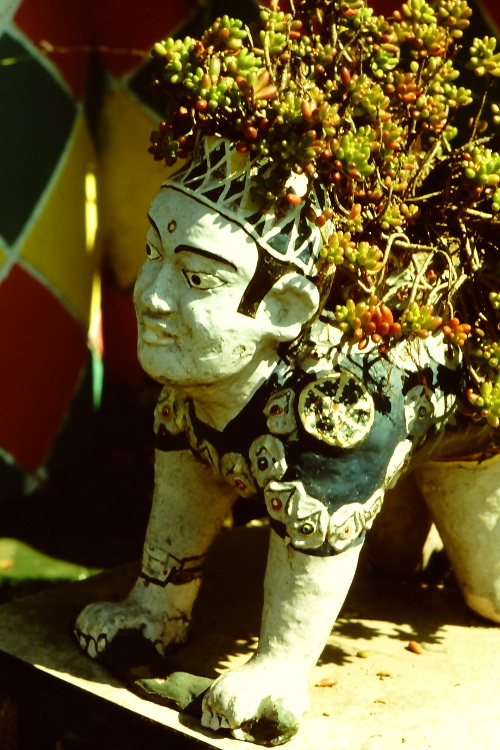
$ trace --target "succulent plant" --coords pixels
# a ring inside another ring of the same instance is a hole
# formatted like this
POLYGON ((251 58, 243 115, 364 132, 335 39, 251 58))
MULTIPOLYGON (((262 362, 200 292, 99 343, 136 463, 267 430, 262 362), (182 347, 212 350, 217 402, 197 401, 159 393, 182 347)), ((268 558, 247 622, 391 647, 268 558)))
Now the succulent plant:
POLYGON ((332 218, 333 232, 324 235, 324 245, 317 262, 318 274, 329 275, 334 282, 325 308, 348 340, 362 347, 372 343, 383 351, 404 337, 436 335, 446 348, 459 347, 469 367, 471 382, 464 400, 494 427, 500 418, 500 375, 496 365, 499 336, 495 310, 500 310, 500 105, 488 103, 488 93, 500 75, 500 57, 494 37, 473 40, 467 62, 459 64, 477 77, 483 92, 475 95, 462 81, 457 55, 472 13, 465 0, 408 0, 389 17, 377 16, 364 0, 293 0, 287 14, 272 0, 251 29, 226 15, 215 21, 200 39, 166 40, 155 45, 152 53, 164 62, 156 87, 167 96, 165 120, 152 135, 151 154, 170 165, 194 151, 197 133, 229 138, 258 166, 252 195, 261 211, 278 210, 284 201, 305 200, 287 192, 286 185, 291 173, 306 174, 311 190, 320 182, 329 192, 334 213, 311 217, 320 229, 332 218))

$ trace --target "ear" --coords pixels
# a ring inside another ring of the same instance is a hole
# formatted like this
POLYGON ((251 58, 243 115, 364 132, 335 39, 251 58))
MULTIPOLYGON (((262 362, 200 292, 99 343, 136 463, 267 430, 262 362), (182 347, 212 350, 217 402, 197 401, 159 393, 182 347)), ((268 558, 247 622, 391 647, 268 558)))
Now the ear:
POLYGON ((256 317, 266 315, 273 329, 275 339, 282 342, 291 341, 298 337, 303 327, 318 310, 320 302, 319 292, 315 285, 305 277, 295 273, 288 273, 280 278, 273 286, 260 304, 256 317))

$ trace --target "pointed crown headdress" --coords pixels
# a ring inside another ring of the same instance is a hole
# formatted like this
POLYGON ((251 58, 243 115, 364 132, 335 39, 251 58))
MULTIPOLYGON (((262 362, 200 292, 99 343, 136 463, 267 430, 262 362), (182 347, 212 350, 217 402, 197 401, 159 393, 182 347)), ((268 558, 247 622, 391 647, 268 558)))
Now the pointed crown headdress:
POLYGON ((309 189, 307 178, 303 175, 291 174, 286 187, 301 200, 295 203, 286 202, 272 211, 261 211, 253 195, 258 168, 247 155, 238 152, 235 143, 227 139, 212 137, 205 137, 200 140, 193 156, 184 166, 165 181, 164 187, 173 187, 187 195, 194 197, 238 225, 255 241, 257 245, 283 264, 298 268, 305 275, 317 275, 316 266, 324 241, 317 227, 310 219, 312 210, 319 214, 326 204, 328 196, 321 187, 309 189), (307 202, 302 199, 308 191, 307 202))

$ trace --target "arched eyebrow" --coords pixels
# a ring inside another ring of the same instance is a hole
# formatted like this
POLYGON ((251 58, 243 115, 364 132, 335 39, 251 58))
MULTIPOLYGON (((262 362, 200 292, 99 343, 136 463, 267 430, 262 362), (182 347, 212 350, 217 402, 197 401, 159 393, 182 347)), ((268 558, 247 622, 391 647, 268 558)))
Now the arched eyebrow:
POLYGON ((214 260, 230 267, 237 272, 238 270, 237 266, 233 263, 225 258, 206 250, 192 246, 188 245, 181 244, 176 247, 174 251, 175 254, 182 252, 187 252, 191 253, 214 260))
POLYGON ((148 214, 148 219, 151 225, 157 234, 160 240, 161 240, 161 234, 157 225, 153 218, 148 214))

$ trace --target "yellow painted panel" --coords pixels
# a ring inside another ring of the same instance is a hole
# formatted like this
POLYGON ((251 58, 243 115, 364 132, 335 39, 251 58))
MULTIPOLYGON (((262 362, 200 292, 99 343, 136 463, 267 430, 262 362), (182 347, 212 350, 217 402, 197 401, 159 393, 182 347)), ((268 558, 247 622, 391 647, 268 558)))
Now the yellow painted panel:
POLYGON ((88 325, 90 311, 93 276, 96 264, 96 254, 86 246, 86 211, 85 176, 93 158, 93 151, 85 120, 82 115, 76 125, 63 167, 37 220, 20 251, 21 257, 38 271, 54 286, 76 316, 84 325, 88 325))
POLYGON ((119 287, 124 290, 130 289, 145 258, 145 236, 147 228, 147 213, 152 200, 169 171, 164 164, 156 162, 148 152, 150 133, 158 124, 145 114, 127 91, 119 90, 108 96, 103 108, 101 122, 101 157, 98 169, 98 187, 97 192, 99 224, 98 229, 98 242, 100 250, 106 257, 119 287))

